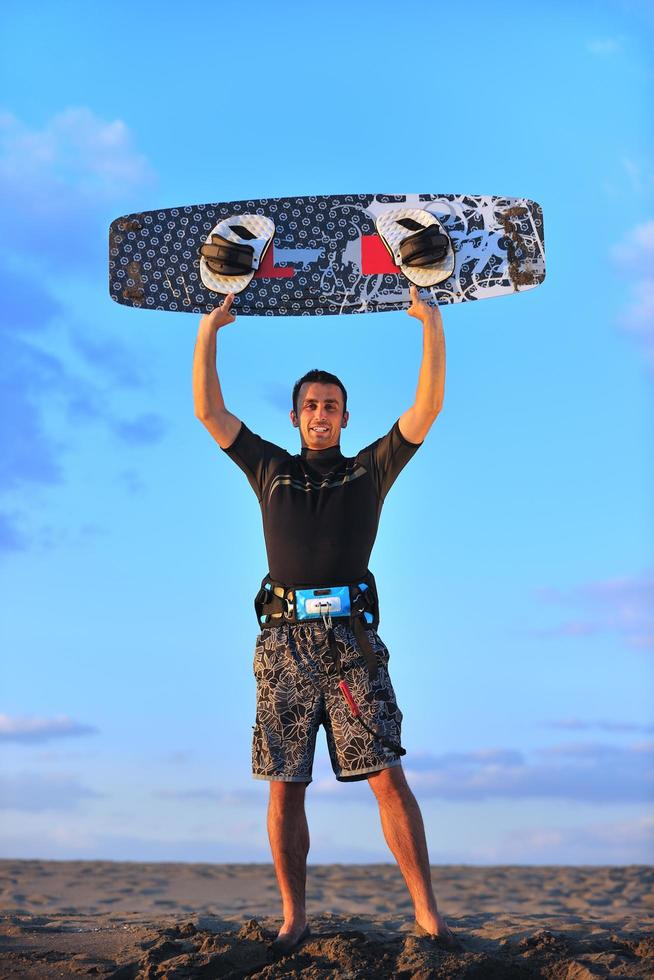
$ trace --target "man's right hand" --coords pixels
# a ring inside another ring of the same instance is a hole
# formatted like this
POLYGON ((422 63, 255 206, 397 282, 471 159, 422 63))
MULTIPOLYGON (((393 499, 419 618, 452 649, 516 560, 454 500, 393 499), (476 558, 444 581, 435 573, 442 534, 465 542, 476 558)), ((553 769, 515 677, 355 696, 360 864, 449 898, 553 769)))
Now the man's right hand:
POLYGON ((217 330, 221 327, 235 321, 236 317, 236 313, 232 313, 231 309, 234 299, 234 293, 229 293, 225 298, 222 304, 209 313, 202 316, 200 323, 200 328, 217 330))

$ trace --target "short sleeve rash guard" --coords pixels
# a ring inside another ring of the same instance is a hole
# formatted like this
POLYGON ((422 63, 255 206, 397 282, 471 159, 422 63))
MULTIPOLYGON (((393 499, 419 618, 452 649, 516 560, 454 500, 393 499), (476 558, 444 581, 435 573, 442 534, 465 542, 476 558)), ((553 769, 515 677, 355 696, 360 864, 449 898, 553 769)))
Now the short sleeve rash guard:
POLYGON ((353 458, 343 456, 338 445, 321 451, 302 448, 300 455, 294 455, 255 434, 243 423, 234 442, 224 451, 244 472, 260 503, 270 577, 287 585, 319 587, 359 580, 365 575, 377 532, 381 509, 386 495, 400 472, 421 445, 408 442, 402 435, 397 421, 386 435, 363 449, 353 458))

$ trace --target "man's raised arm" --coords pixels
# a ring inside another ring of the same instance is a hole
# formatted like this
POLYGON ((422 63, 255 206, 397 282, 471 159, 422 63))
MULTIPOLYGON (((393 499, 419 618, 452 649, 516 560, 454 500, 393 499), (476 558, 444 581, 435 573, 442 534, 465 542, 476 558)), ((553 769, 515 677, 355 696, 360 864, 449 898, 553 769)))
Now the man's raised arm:
POLYGON ((444 396, 445 374, 445 344, 441 313, 438 306, 431 306, 421 300, 416 287, 412 285, 410 291, 412 303, 407 313, 423 322, 423 351, 415 402, 399 419, 400 430, 405 439, 413 443, 422 443, 442 407, 444 396))
POLYGON ((236 316, 230 312, 234 298, 234 294, 229 294, 220 306, 201 318, 193 357, 193 392, 195 415, 200 420, 223 449, 231 446, 239 432, 241 425, 241 420, 227 410, 224 403, 216 366, 217 332, 222 326, 235 321, 236 316))

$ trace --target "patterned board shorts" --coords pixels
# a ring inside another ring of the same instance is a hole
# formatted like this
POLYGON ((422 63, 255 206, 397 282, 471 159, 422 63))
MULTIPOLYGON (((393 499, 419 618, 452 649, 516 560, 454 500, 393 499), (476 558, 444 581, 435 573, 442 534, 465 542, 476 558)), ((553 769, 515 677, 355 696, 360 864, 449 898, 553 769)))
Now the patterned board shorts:
MULTIPOLYGON (((324 725, 332 768, 338 781, 353 781, 366 778, 374 772, 401 764, 399 755, 383 745, 354 718, 338 685, 338 678, 330 658, 323 623, 314 622, 276 626, 263 630, 257 638, 253 666, 257 689, 257 706, 252 748, 252 770, 254 778, 311 783, 316 737, 320 725, 324 725)), ((334 621, 334 631, 341 657, 341 670, 368 727, 396 743, 400 742, 402 717, 388 673, 389 652, 375 630, 366 631, 378 661, 378 676, 371 684, 366 663, 349 624, 334 621)))

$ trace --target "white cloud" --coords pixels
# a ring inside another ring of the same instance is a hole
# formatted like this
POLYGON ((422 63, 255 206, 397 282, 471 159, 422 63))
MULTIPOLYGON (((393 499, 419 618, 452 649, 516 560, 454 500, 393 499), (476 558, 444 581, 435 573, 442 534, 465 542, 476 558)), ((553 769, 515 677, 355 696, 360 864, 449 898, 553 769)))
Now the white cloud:
MULTIPOLYGON (((106 262, 108 223, 116 215, 130 210, 138 190, 154 178, 145 156, 138 152, 127 126, 120 120, 104 120, 85 107, 67 109, 53 116, 40 128, 31 127, 9 113, 0 114, 0 234, 3 238, 4 256, 10 266, 21 270, 43 286, 52 275, 63 269, 69 275, 92 267, 95 274, 106 262)), ((25 299, 21 292, 17 304, 25 299)))
POLYGON ((79 723, 64 715, 48 718, 35 716, 31 717, 11 717, 5 714, 0 714, 0 741, 15 741, 31 743, 42 742, 56 738, 97 734, 98 729, 92 726, 79 723))
POLYGON ((654 220, 649 220, 633 227, 623 237, 611 250, 611 256, 624 272, 638 272, 651 271, 654 265, 654 220))
POLYGON ((151 178, 152 173, 145 157, 134 148, 130 132, 122 120, 104 120, 85 107, 73 107, 50 118, 41 129, 31 128, 13 115, 6 113, 0 115, 0 175, 15 188, 30 189, 39 207, 49 209, 54 203, 47 197, 55 186, 73 188, 75 194, 89 199, 93 196, 112 197, 151 178))

